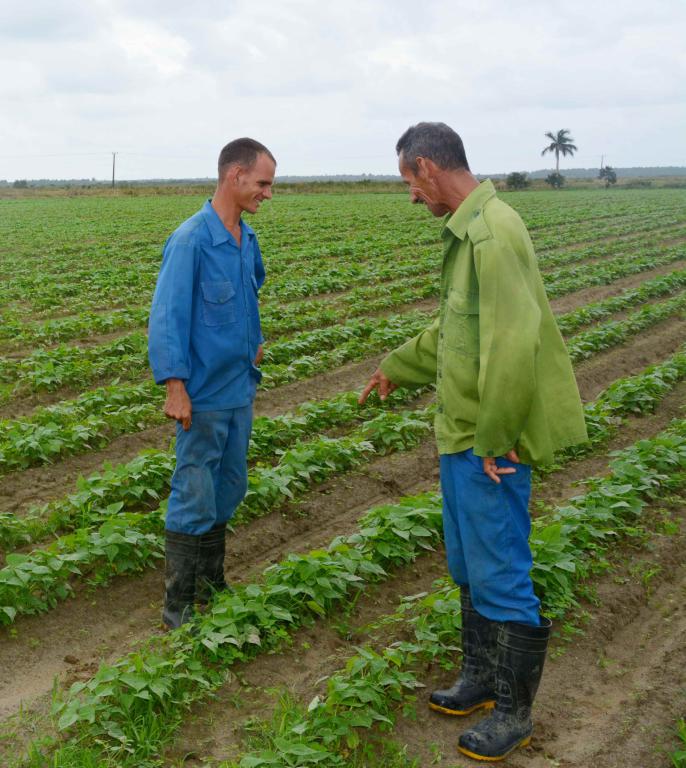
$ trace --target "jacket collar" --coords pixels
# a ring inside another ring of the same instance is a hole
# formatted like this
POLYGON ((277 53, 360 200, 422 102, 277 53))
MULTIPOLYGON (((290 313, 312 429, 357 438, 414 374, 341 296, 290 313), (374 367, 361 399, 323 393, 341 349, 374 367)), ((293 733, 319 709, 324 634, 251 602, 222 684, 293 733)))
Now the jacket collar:
POLYGON ((461 240, 465 237, 469 223, 479 213, 486 202, 496 195, 496 191, 493 184, 489 178, 478 185, 465 199, 453 214, 447 219, 442 234, 447 234, 446 230, 448 230, 454 235, 461 240))

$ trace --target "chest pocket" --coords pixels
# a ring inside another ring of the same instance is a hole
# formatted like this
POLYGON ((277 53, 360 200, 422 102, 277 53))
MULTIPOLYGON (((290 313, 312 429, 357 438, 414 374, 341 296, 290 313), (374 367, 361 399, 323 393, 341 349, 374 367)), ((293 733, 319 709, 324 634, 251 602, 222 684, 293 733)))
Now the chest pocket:
POLYGON ((474 294, 466 294, 452 289, 448 294, 443 322, 444 345, 448 349, 470 357, 478 357, 480 352, 479 345, 479 318, 478 295, 474 294))
POLYGON ((219 326, 236 322, 236 296, 233 284, 229 281, 223 282, 201 282, 202 302, 202 312, 203 322, 208 326, 219 326))

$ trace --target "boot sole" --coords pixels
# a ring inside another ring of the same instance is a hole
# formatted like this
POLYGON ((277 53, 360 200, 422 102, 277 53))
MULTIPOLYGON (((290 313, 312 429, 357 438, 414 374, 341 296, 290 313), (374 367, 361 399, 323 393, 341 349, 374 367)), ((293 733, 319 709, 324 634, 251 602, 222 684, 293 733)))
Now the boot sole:
POLYGON ((487 709, 493 709, 495 706, 495 700, 487 700, 487 701, 476 704, 469 708, 461 710, 455 710, 440 706, 429 701, 429 708, 440 713, 452 716, 466 716, 482 708, 487 709))
POLYGON ((484 762, 494 762, 501 761, 509 755, 516 749, 520 747, 525 747, 529 745, 531 741, 531 736, 527 736, 513 746, 503 754, 496 756, 487 756, 478 754, 458 745, 458 751, 472 759, 484 762))

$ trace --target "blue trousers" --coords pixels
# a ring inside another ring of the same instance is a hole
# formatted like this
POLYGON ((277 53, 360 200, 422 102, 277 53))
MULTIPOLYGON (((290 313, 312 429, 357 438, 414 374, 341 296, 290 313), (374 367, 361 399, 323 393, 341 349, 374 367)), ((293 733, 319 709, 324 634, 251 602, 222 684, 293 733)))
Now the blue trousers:
POLYGON ((217 524, 227 522, 232 516, 247 491, 247 455, 252 424, 252 405, 234 409, 193 413, 191 428, 186 433, 178 422, 176 432, 176 468, 172 478, 165 527, 172 532, 199 535, 205 533, 217 524))
POLYGON ((531 467, 524 464, 515 464, 505 459, 497 459, 498 466, 516 467, 516 474, 500 475, 501 484, 494 483, 483 471, 482 459, 469 450, 457 453, 441 455, 440 462, 443 509, 444 536, 449 571, 456 584, 469 586, 473 605, 479 614, 493 621, 522 623, 536 626, 540 624, 539 610, 540 602, 534 593, 531 577, 532 557, 528 541, 531 524, 528 509, 531 486, 531 467))

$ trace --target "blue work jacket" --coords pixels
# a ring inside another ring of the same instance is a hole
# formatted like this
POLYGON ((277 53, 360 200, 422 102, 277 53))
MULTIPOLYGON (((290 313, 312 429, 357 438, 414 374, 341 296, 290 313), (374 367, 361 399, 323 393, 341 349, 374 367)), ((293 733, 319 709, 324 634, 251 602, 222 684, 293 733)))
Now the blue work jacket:
POLYGON ((199 212, 187 220, 170 236, 164 247, 162 264, 153 299, 149 322, 149 359, 155 381, 160 384, 171 378, 184 380, 194 411, 208 411, 243 407, 253 401, 261 374, 253 363, 262 339, 258 307, 258 292, 264 281, 265 272, 256 236, 253 230, 241 220, 241 247, 237 245, 208 200, 199 212))

